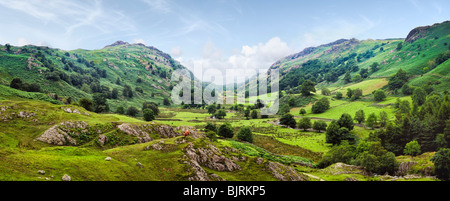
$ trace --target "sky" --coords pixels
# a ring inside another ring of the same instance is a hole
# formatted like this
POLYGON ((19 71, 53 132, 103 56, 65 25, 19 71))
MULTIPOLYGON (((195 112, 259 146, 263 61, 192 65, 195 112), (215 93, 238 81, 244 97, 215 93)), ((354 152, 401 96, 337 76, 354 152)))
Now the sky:
POLYGON ((361 40, 370 39, 403 38, 414 28, 450 20, 450 0, 376 0, 371 1, 351 0, 176 0, 12 0, 0 0, 0 44, 9 44, 20 46, 30 44, 48 46, 65 50, 82 49, 100 49, 119 40, 131 43, 141 43, 155 47, 167 53, 191 70, 196 66, 201 66, 205 69, 267 69, 279 59, 302 50, 307 47, 329 43, 343 38, 347 39, 354 38, 361 40))

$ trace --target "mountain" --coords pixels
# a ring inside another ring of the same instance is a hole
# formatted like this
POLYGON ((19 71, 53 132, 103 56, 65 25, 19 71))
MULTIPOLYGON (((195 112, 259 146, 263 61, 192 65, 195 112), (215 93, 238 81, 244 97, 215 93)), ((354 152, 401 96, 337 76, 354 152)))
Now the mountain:
POLYGON ((450 47, 450 22, 446 21, 429 26, 418 27, 410 31, 405 39, 362 40, 352 39, 341 39, 331 43, 314 47, 309 47, 298 53, 284 57, 273 64, 269 69, 279 69, 281 77, 280 86, 282 90, 297 88, 306 80, 311 80, 320 86, 339 87, 348 84, 342 80, 346 72, 350 72, 351 77, 360 74, 361 70, 367 70, 367 76, 363 76, 363 79, 388 78, 394 75, 400 69, 405 70, 411 78, 410 83, 415 86, 419 86, 428 83, 432 83, 434 88, 442 90, 448 89, 449 67, 448 58, 450 47), (375 71, 371 71, 371 67, 375 62, 377 66, 375 71))
MULTIPOLYGON (((106 97, 111 111, 115 111, 117 107, 122 106, 126 108, 130 106, 141 107, 143 102, 148 101, 163 104, 163 100, 170 97, 169 90, 175 85, 169 79, 172 72, 178 69, 187 69, 176 61, 168 54, 161 51, 154 47, 141 44, 131 44, 122 41, 118 41, 101 49, 95 50, 86 50, 80 49, 68 51, 46 47, 32 46, 15 47, 6 45, 0 47, 0 83, 9 86, 13 78, 19 78, 23 83, 39 85, 39 91, 49 95, 57 101, 66 103, 77 101, 85 97, 91 99, 95 93, 101 93, 106 97), (114 88, 118 93, 114 94, 114 88)), ((27 90, 35 92, 37 90, 27 90)))

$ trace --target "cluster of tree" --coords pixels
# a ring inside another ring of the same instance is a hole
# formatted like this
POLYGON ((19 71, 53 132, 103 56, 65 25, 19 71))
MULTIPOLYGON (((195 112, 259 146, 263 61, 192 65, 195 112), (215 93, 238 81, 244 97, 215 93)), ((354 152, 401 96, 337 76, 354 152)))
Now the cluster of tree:
POLYGON ((412 141, 417 141, 421 148, 421 152, 427 152, 436 151, 442 148, 449 148, 450 140, 450 123, 449 119, 450 111, 450 102, 447 94, 443 95, 433 93, 428 95, 424 103, 420 106, 415 102, 412 110, 408 101, 400 101, 398 104, 394 105, 397 109, 394 121, 391 121, 386 124, 386 128, 378 130, 373 133, 373 138, 379 139, 382 145, 389 151, 391 151, 397 155, 402 154, 406 145, 407 144, 412 141))
MULTIPOLYGON (((223 124, 218 127, 215 124, 208 122, 206 126, 205 127, 206 136, 213 141, 217 140, 216 139, 216 134, 224 138, 233 138, 235 134, 234 129, 231 125, 231 124, 227 122, 223 124)), ((250 127, 246 126, 240 128, 236 136, 238 140, 244 141, 252 143, 253 141, 253 134, 250 127)))
POLYGON ((382 146, 380 142, 368 140, 363 140, 357 145, 350 143, 347 141, 343 141, 339 144, 332 147, 329 152, 324 155, 318 165, 319 167, 323 168, 338 162, 342 162, 347 164, 351 164, 364 167, 368 171, 373 173, 382 174, 388 173, 393 174, 398 168, 399 163, 397 161, 394 154, 388 151, 382 146))
POLYGON ((366 127, 367 126, 373 129, 376 127, 384 127, 387 125, 388 119, 388 115, 385 111, 381 111, 378 117, 375 113, 371 113, 366 120, 364 110, 358 110, 355 114, 354 120, 358 122, 359 124, 366 123, 366 127))
POLYGON ((208 105, 207 108, 208 113, 212 115, 214 117, 219 119, 223 119, 226 115, 227 114, 225 110, 223 109, 221 109, 221 105, 219 104, 215 105, 217 104, 210 104, 212 105, 208 105))
POLYGON ((326 143, 330 143, 334 145, 338 145, 339 144, 343 141, 347 141, 351 143, 355 143, 355 135, 351 132, 354 128, 354 123, 352 118, 349 114, 345 113, 343 114, 342 114, 338 121, 334 120, 328 125, 328 126, 326 130, 326 143))
POLYGON ((128 107, 126 111, 123 105, 118 107, 117 106, 116 113, 121 114, 125 114, 130 116, 135 117, 141 112, 142 112, 144 120, 147 121, 153 121, 160 112, 159 107, 156 103, 150 102, 144 102, 142 107, 141 110, 133 106, 128 107))
POLYGON ((358 88, 353 90, 354 89, 349 88, 348 87, 347 92, 346 94, 349 99, 353 101, 358 99, 362 97, 363 93, 361 89, 358 88))
POLYGON ((104 94, 99 93, 95 93, 93 96, 93 100, 86 98, 82 98, 78 101, 78 105, 79 105, 89 111, 98 113, 102 113, 109 112, 109 105, 107 104, 107 100, 104 94))
POLYGON ((15 78, 11 81, 10 86, 12 88, 13 88, 24 91, 31 92, 41 92, 40 84, 34 83, 29 84, 31 83, 24 82, 19 78, 15 78))

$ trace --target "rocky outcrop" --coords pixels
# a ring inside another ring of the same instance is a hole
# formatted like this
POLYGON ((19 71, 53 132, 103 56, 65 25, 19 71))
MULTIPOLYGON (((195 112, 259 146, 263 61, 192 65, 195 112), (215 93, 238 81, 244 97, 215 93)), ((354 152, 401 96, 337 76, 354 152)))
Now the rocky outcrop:
POLYGON ((77 145, 77 141, 72 137, 74 136, 78 136, 82 134, 87 134, 89 126, 86 122, 82 121, 67 121, 69 122, 64 122, 54 126, 45 131, 44 134, 43 134, 36 139, 37 140, 50 144, 59 145, 59 146, 66 145, 77 145))
POLYGON ((286 166, 276 162, 272 162, 270 161, 266 163, 266 167, 272 174, 275 178, 281 181, 307 181, 308 179, 308 177, 295 171, 292 167, 286 166))
MULTIPOLYGON (((192 176, 188 178, 188 180, 199 181, 203 181, 224 180, 218 176, 214 174, 209 174, 201 167, 206 167, 214 170, 224 172, 224 171, 229 172, 239 170, 241 170, 241 167, 235 163, 235 160, 239 160, 236 156, 232 159, 225 156, 218 148, 213 145, 209 144, 204 147, 195 147, 192 143, 188 143, 190 144, 185 148, 185 159, 184 163, 190 166, 193 172, 192 176)), ((245 156, 243 159, 246 160, 245 156)))
POLYGON ((149 135, 149 134, 144 127, 126 123, 119 125, 118 128, 119 129, 124 132, 130 135, 136 136, 138 139, 139 143, 143 143, 148 142, 153 140, 149 135))
POLYGON ((404 42, 411 43, 425 36, 428 32, 431 26, 421 26, 423 27, 418 27, 414 29, 411 31, 410 32, 404 42))

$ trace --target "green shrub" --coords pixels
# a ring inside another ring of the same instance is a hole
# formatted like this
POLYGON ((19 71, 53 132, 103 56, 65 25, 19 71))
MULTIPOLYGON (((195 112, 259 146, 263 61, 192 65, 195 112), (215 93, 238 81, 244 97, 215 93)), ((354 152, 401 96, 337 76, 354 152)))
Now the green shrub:
POLYGON ((418 142, 414 140, 410 142, 405 145, 404 154, 408 155, 415 156, 419 155, 421 152, 421 147, 418 142))
POLYGON ((250 127, 246 126, 244 127, 242 127, 237 134, 237 138, 242 141, 244 141, 252 143, 253 141, 253 135, 251 130, 250 127))
POLYGON ((153 121, 155 118, 154 114, 152 109, 147 108, 147 110, 146 108, 143 112, 143 116, 145 121, 153 121))
POLYGON ((234 136, 234 132, 232 126, 228 123, 224 123, 226 124, 222 124, 219 128, 218 131, 218 135, 225 138, 232 138, 234 136))

